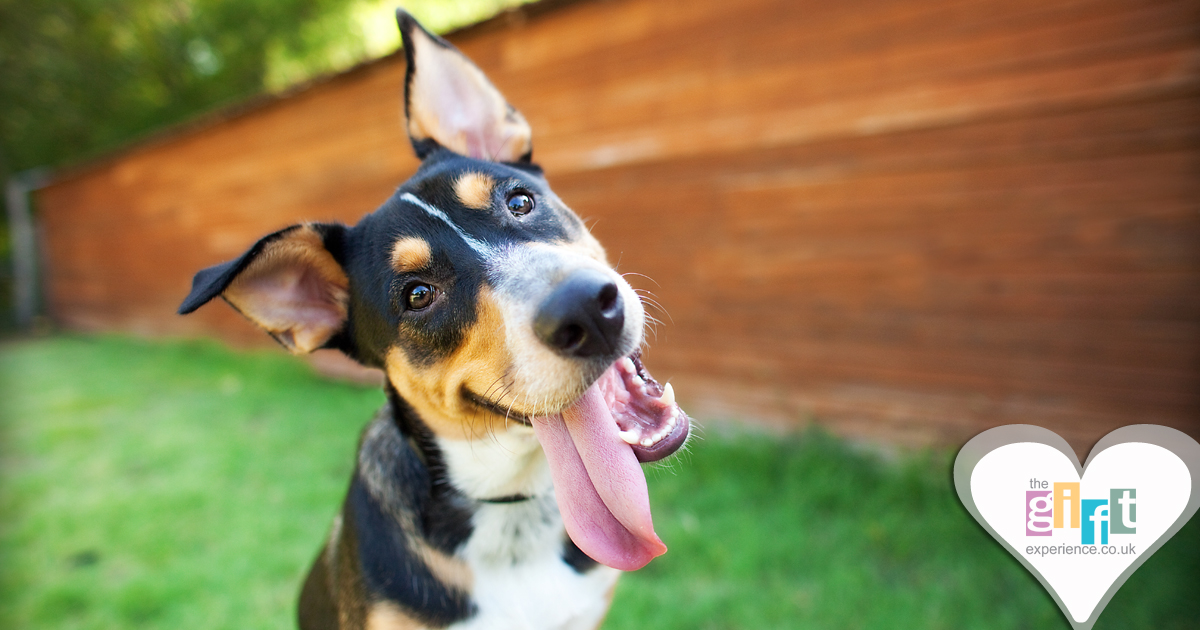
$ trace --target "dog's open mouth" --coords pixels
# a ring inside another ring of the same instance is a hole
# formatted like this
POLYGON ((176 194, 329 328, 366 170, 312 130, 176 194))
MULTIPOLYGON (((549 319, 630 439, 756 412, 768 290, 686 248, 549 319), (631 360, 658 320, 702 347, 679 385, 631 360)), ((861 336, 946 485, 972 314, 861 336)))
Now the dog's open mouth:
POLYGON ((671 387, 662 388, 644 368, 637 353, 616 362, 574 403, 560 414, 533 418, 534 430, 548 457, 558 502, 569 536, 583 552, 603 564, 622 570, 636 570, 667 550, 653 528, 645 479, 639 463, 659 460, 677 451, 687 439, 691 422, 675 402, 671 387))

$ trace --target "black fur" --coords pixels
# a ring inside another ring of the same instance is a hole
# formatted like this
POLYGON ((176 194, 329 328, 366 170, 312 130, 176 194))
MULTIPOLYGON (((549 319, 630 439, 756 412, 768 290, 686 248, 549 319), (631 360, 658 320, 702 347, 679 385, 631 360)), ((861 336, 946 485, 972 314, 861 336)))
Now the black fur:
POLYGON ((596 561, 582 552, 578 547, 568 536, 564 536, 563 550, 562 557, 564 562, 570 566, 578 573, 585 573, 598 566, 596 561))
POLYGON ((346 525, 354 528, 358 546, 358 561, 361 567, 364 584, 371 594, 401 604, 409 615, 431 626, 438 627, 469 618, 476 612, 468 593, 448 586, 436 579, 429 569, 408 547, 409 541, 403 529, 397 526, 394 516, 386 512, 367 490, 361 478, 355 474, 347 499, 348 512, 353 518, 346 525))
POLYGON ((419 516, 422 533, 433 547, 447 554, 453 553, 472 533, 471 519, 473 513, 468 500, 450 482, 445 462, 432 434, 407 403, 389 385, 388 392, 394 421, 398 429, 411 445, 405 470, 404 484, 410 484, 416 489, 410 499, 413 509, 419 516))

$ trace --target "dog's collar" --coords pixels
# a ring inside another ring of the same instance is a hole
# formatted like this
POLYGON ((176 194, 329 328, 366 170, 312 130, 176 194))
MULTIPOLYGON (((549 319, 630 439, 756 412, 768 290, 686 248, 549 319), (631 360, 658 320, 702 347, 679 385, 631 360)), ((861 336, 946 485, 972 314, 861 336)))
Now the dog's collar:
POLYGON ((480 503, 499 504, 509 504, 527 501, 533 499, 534 497, 522 494, 514 494, 500 497, 485 499, 477 499, 480 503))

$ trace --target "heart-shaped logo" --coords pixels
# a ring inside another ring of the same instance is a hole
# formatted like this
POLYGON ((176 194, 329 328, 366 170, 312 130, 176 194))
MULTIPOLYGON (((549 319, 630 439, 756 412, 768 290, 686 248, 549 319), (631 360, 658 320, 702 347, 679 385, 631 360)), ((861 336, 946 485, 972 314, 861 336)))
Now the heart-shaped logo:
POLYGON ((960 451, 954 463, 954 480, 960 500, 981 525, 1041 581, 1076 630, 1088 630, 1126 578, 1190 519, 1200 505, 1200 444, 1182 432, 1158 425, 1133 425, 1113 431, 1097 442, 1083 468, 1068 443, 1052 431, 1031 425, 1009 425, 988 430, 971 439, 960 451))

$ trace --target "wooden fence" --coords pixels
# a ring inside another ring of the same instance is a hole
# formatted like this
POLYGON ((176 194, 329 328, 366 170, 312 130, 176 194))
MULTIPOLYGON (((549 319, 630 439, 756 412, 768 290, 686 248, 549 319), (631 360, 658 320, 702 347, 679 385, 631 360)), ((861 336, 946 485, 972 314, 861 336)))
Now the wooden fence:
MULTIPOLYGON (((912 443, 960 442, 990 425, 1031 422, 1055 429, 1080 449, 1122 424, 1161 423, 1200 435, 1200 2, 1186 1, 1082 0, 691 0, 582 0, 541 2, 450 36, 493 79, 534 128, 535 155, 558 194, 588 220, 623 272, 638 272, 669 313, 647 360, 657 375, 670 377, 686 407, 702 419, 737 418, 788 427, 816 419, 845 434, 912 443)), ((384 200, 417 167, 401 128, 402 55, 393 55, 294 93, 227 113, 60 177, 39 195, 52 315, 70 328, 161 335, 212 335, 243 345, 266 340, 221 303, 185 319, 173 314, 195 270, 238 255, 261 234, 304 219, 354 220, 384 200)))

